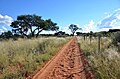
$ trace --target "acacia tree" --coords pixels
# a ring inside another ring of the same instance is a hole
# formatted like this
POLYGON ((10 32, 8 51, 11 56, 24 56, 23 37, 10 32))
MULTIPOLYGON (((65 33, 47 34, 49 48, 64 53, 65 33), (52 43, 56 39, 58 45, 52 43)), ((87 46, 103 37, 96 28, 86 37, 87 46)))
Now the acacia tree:
POLYGON ((74 35, 74 34, 79 28, 80 30, 82 29, 77 26, 78 25, 71 24, 69 27, 70 31, 71 30, 73 37, 74 35))
POLYGON ((29 37, 27 36, 34 37, 36 35, 37 38, 39 34, 39 33, 43 31, 44 30, 50 30, 55 31, 59 29, 59 27, 58 27, 56 23, 52 22, 51 19, 45 20, 42 19, 41 16, 33 15, 21 15, 17 17, 17 20, 13 21, 15 22, 12 22, 10 26, 14 28, 13 31, 16 35, 16 33, 27 37, 29 37), (58 28, 58 29, 54 29, 57 28, 58 28))

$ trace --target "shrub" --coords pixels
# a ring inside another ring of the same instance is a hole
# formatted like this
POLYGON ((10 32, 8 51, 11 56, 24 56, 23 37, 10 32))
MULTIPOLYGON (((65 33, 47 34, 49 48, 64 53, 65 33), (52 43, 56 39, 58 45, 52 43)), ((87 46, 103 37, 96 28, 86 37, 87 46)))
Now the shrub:
POLYGON ((111 37, 112 37, 112 42, 115 46, 119 45, 117 44, 120 43, 120 32, 117 32, 113 33, 111 37))

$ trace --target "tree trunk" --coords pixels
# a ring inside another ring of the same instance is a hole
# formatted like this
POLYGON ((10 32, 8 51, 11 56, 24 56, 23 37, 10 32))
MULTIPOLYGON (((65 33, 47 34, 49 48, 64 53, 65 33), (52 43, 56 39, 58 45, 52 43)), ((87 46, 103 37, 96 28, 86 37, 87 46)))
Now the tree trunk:
POLYGON ((42 29, 39 31, 38 32, 36 35, 36 39, 39 35, 39 34, 42 30, 42 29))
POLYGON ((26 36, 28 39, 28 35, 23 32, 22 29, 17 30, 20 31, 18 32, 22 34, 20 35, 26 36))
POLYGON ((24 32, 23 34, 24 36, 28 38, 29 38, 28 35, 27 36, 24 32))
POLYGON ((73 31, 73 37, 74 35, 75 31, 74 33, 73 31))
POLYGON ((34 31, 32 31, 32 27, 30 25, 31 37, 34 37, 34 31))
POLYGON ((88 36, 90 37, 90 43, 91 45, 92 36, 93 35, 88 36))
POLYGON ((85 42, 85 38, 86 38, 84 34, 84 40, 85 42))
POLYGON ((101 36, 99 34, 98 39, 98 53, 100 53, 100 42, 101 36))

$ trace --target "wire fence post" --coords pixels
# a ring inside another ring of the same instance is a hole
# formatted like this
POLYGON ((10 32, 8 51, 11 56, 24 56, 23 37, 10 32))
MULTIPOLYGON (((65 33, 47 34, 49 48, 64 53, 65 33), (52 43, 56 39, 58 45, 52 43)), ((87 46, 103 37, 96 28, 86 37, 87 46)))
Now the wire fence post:
POLYGON ((98 53, 100 53, 100 45, 101 37, 102 36, 98 35, 98 53))

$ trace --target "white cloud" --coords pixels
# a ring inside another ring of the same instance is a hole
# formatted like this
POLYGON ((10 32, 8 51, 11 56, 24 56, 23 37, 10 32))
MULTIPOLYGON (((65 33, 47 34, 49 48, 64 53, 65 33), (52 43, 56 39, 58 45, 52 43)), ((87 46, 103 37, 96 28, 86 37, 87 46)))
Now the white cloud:
POLYGON ((83 25, 82 32, 88 32, 92 31, 95 32, 104 31, 108 31, 110 29, 120 29, 120 8, 114 11, 112 12, 114 13, 110 13, 106 12, 103 14, 107 15, 103 18, 104 19, 98 22, 95 22, 92 20, 88 22, 88 24, 83 25))
POLYGON ((100 30, 99 28, 97 32, 102 31, 110 31, 108 30, 112 28, 101 28, 100 30))
POLYGON ((7 31, 9 30, 4 26, 3 25, 1 29, 0 27, 0 34, 7 31))
POLYGON ((60 27, 59 31, 62 31, 66 33, 71 34, 71 31, 68 26, 70 25, 69 23, 69 25, 62 27, 60 27))
POLYGON ((9 26, 13 20, 13 18, 7 15, 4 16, 0 14, 0 23, 1 25, 5 25, 9 26))
POLYGON ((117 26, 111 28, 115 29, 120 29, 120 25, 117 26))
POLYGON ((54 34, 56 32, 54 31, 47 31, 43 30, 40 34, 54 34))
POLYGON ((88 24, 84 25, 83 30, 83 32, 86 32, 95 31, 96 26, 95 28, 95 23, 92 19, 88 24))
POLYGON ((4 32, 4 30, 2 29, 0 29, 0 34, 4 32))
POLYGON ((2 29, 6 31, 8 31, 8 29, 6 27, 2 26, 2 29))
POLYGON ((105 12, 104 12, 105 15, 109 13, 105 12))
POLYGON ((115 10, 115 12, 120 10, 120 8, 119 8, 115 10))
POLYGON ((106 28, 110 28, 117 27, 116 24, 117 26, 119 19, 120 21, 120 8, 116 10, 111 14, 108 14, 102 21, 98 22, 97 27, 100 29, 106 28))

